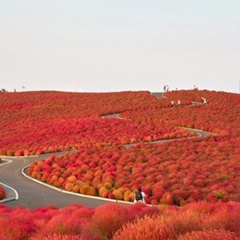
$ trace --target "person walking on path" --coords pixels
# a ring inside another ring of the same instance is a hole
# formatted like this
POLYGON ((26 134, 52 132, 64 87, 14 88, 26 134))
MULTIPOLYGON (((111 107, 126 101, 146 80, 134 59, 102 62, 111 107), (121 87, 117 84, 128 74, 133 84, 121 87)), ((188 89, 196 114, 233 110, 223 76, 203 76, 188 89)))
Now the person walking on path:
POLYGON ((180 100, 179 98, 178 103, 178 107, 181 107, 182 105, 181 101, 180 100))
POLYGON ((201 99, 202 99, 203 104, 207 104, 208 103, 206 98, 202 97, 201 99))
POLYGON ((146 200, 146 195, 141 189, 140 187, 138 190, 138 191, 135 196, 135 202, 139 202, 145 204, 146 204, 145 198, 146 200))

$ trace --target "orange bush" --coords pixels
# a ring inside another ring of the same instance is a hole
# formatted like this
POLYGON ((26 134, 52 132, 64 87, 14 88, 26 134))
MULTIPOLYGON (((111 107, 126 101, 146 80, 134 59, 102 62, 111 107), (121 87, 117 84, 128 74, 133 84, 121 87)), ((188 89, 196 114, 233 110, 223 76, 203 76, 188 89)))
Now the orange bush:
POLYGON ((75 183, 77 180, 76 176, 69 176, 67 179, 67 181, 71 183, 75 183))
POLYGON ((123 195, 121 191, 117 190, 113 190, 112 194, 113 194, 116 200, 122 200, 123 199, 123 195))
POLYGON ((83 184, 80 189, 80 193, 86 195, 88 191, 90 186, 87 184, 83 184))
POLYGON ((89 186, 88 191, 87 189, 86 195, 95 196, 96 196, 96 192, 97 193, 94 187, 93 186, 89 186))
POLYGON ((67 182, 65 186, 65 190, 70 191, 72 191, 74 187, 74 184, 72 183, 67 182))

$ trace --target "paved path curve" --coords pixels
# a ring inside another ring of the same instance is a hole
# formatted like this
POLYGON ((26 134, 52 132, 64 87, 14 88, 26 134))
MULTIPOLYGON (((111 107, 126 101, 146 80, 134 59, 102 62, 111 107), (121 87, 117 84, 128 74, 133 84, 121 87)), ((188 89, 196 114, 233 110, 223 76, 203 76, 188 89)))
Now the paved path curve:
POLYGON ((10 160, 12 161, 0 167, 0 181, 4 181, 4 185, 2 185, 7 192, 8 197, 10 201, 2 202, 2 204, 11 207, 16 207, 21 206, 26 207, 33 210, 37 208, 49 206, 51 205, 59 208, 63 208, 68 206, 72 204, 78 204, 83 205, 94 208, 105 204, 110 203, 100 199, 95 199, 68 194, 63 192, 54 190, 42 184, 37 183, 26 178, 22 173, 22 169, 29 164, 37 159, 44 159, 48 158, 51 154, 47 154, 39 157, 24 157, 20 158, 2 157, 4 163, 10 160), (11 188, 6 187, 10 186, 11 188))
MULTIPOLYGON (((132 204, 130 203, 124 203, 123 201, 119 201, 97 198, 92 198, 88 196, 79 196, 57 190, 53 190, 51 187, 47 187, 43 184, 36 183, 36 181, 30 180, 23 175, 22 169, 27 166, 32 162, 38 159, 46 159, 52 154, 45 154, 45 155, 29 157, 22 157, 18 158, 2 156, 3 162, 0 166, 0 184, 6 191, 7 195, 7 199, 0 202, 0 203, 9 207, 18 207, 22 206, 33 210, 39 208, 50 206, 55 206, 59 208, 64 208, 73 204, 78 204, 87 206, 93 208, 106 204, 113 202, 117 202, 119 204, 132 204)), ((191 130, 197 132, 201 136, 206 136, 212 133, 205 132, 198 130, 191 130)), ((154 95, 159 98, 162 97, 162 93, 154 93, 154 95)), ((157 144, 161 143, 166 141, 158 141, 157 144)), ((116 115, 113 115, 109 117, 116 117, 116 115)), ((62 153, 58 153, 54 155, 59 155, 62 153)))

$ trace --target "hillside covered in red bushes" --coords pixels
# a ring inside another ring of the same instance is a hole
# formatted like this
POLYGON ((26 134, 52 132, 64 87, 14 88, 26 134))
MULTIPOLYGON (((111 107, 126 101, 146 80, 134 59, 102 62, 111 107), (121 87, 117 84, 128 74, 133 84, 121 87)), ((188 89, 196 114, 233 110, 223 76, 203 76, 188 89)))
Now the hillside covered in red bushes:
POLYGON ((148 92, 91 93, 40 92, 6 93, 0 93, 1 107, 1 140, 0 151, 1 155, 14 156, 24 156, 61 151, 74 150, 76 153, 34 162, 29 169, 30 176, 44 182, 76 193, 128 201, 133 201, 136 190, 140 185, 147 194, 147 203, 154 204, 184 205, 188 203, 203 200, 211 202, 224 201, 239 201, 239 174, 240 164, 238 159, 240 155, 240 98, 238 94, 206 91, 191 90, 183 91, 166 92, 164 98, 158 99, 148 92), (211 132, 215 134, 207 137, 197 137, 197 133, 185 129, 186 127, 211 132), (170 100, 179 101, 183 102, 181 107, 170 107, 170 100), (121 118, 100 118, 113 113, 119 113, 121 118), (163 140, 176 140, 161 144, 145 144, 163 140), (201 104, 201 97, 208 99, 208 104, 201 104), (126 144, 136 144, 129 148, 125 148, 126 144))
MULTIPOLYGON (((146 224, 146 232, 154 229, 153 234, 163 234, 162 239, 239 239, 239 218, 233 212, 239 213, 240 191, 240 95, 222 92, 192 90, 166 92, 164 98, 159 99, 147 92, 90 93, 42 92, 0 93, 0 128, 0 155, 17 157, 67 151, 73 151, 59 156, 53 156, 47 159, 36 161, 29 166, 28 173, 32 178, 50 185, 59 188, 79 194, 119 200, 133 202, 135 193, 140 186, 147 195, 146 202, 159 207, 143 207, 152 212, 141 219, 135 211, 133 217, 117 225, 122 230, 113 229, 106 239, 111 239, 114 232, 114 239, 139 239, 130 234, 146 224), (196 229, 191 227, 189 222, 194 221, 195 211, 201 212, 196 219, 196 229), (185 225, 185 230, 180 231, 172 226, 170 222, 182 229, 183 226, 176 225, 182 220, 185 225), (171 99, 175 102, 181 101, 181 106, 170 106, 171 99), (207 99, 207 104, 202 104, 202 97, 207 99), (170 217, 164 217, 164 213, 171 213, 170 217), (233 221, 233 225, 226 223, 233 221)), ((85 235, 79 232, 69 233, 69 239, 103 239, 101 234, 90 235, 89 229, 94 228, 94 233, 99 232, 91 224, 94 219, 82 221, 82 214, 77 221, 83 223, 85 235)), ((66 232, 62 233, 51 229, 51 233, 41 233, 40 237, 57 234, 51 239, 65 239, 58 236, 64 236, 66 232)), ((13 210, 2 208, 2 212, 10 219, 15 215, 13 210)), ((46 210, 39 210, 29 215, 43 212, 54 211, 58 216, 60 211, 50 208, 46 210)), ((74 211, 68 209, 71 213, 79 211, 78 207, 74 206, 74 211)), ((41 239, 37 236, 30 239, 41 239)), ((137 207, 131 206, 136 211, 137 207)), ((103 217, 99 222, 104 222, 103 217)), ((121 211, 128 209, 123 207, 121 211)), ((30 225, 26 224, 26 230, 30 225)))

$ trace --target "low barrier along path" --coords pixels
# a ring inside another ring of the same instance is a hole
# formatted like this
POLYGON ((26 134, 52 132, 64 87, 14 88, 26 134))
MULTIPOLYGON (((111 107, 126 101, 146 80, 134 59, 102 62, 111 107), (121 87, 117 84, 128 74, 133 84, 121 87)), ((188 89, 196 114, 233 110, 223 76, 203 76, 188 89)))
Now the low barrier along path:
MULTIPOLYGON (((34 161, 42 159, 46 159, 53 155, 59 156, 65 154, 65 152, 59 153, 46 154, 39 156, 17 157, 0 156, 3 160, 0 166, 0 186, 3 187, 7 195, 7 198, 1 201, 0 204, 13 208, 16 207, 25 207, 34 210, 38 208, 42 208, 48 206, 54 206, 58 208, 64 208, 73 204, 78 204, 93 208, 99 207, 99 206, 111 203, 124 204, 132 204, 134 203, 109 199, 105 199, 98 197, 93 197, 85 195, 72 193, 52 186, 32 178, 27 175, 27 167, 34 161)), ((187 129, 196 133, 197 133, 197 137, 204 136, 214 135, 216 134, 194 129, 187 129)), ((171 139, 167 140, 163 140, 145 144, 159 144, 170 141, 175 141, 180 139, 171 139)), ((118 113, 104 116, 104 118, 120 118, 118 113)), ((158 98, 160 98, 164 96, 160 93, 151 93, 158 98)), ((135 144, 124 145, 127 149, 135 144)))

